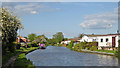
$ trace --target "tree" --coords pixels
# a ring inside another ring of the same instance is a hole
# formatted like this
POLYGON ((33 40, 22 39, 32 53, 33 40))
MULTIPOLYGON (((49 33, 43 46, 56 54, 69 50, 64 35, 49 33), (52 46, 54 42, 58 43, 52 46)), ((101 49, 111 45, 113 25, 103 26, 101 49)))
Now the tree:
POLYGON ((38 43, 43 43, 47 42, 47 37, 44 36, 44 35, 40 35, 36 37, 33 42, 38 43))
POLYGON ((14 46, 13 48, 13 42, 16 41, 17 35, 17 30, 22 28, 21 20, 18 16, 14 15, 14 13, 6 8, 2 8, 4 7, 0 8, 0 17, 1 15, 0 20, 0 25, 2 32, 2 47, 3 51, 2 51, 4 54, 6 49, 8 48, 9 51, 13 52, 14 48, 13 50, 14 46))
POLYGON ((53 34, 53 39, 54 39, 58 42, 56 43, 60 43, 64 38, 64 36, 62 32, 60 32, 56 33, 54 36, 53 34))
POLYGON ((85 34, 81 34, 80 33, 79 38, 82 38, 84 35, 85 34))
POLYGON ((25 37, 23 37, 27 39, 29 38, 25 37))
POLYGON ((68 38, 65 38, 61 41, 65 41, 69 39, 68 38))
POLYGON ((35 37, 36 39, 36 34, 32 33, 33 34, 29 34, 28 37, 28 38, 31 42, 34 41, 35 37))
POLYGON ((74 44, 74 41, 72 39, 68 47, 69 47, 71 50, 74 44))
POLYGON ((53 45, 54 45, 58 42, 54 39, 48 39, 47 42, 48 40, 48 44, 53 45))

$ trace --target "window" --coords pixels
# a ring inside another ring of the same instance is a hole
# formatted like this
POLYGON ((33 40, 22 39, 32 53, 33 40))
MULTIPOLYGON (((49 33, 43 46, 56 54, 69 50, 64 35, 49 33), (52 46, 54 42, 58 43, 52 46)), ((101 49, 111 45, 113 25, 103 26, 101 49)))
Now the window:
POLYGON ((106 40, 107 43, 109 41, 107 37, 106 40))
POLYGON ((96 39, 93 39, 93 41, 96 41, 96 39))
POLYGON ((101 39, 101 42, 103 42, 103 39, 101 39))

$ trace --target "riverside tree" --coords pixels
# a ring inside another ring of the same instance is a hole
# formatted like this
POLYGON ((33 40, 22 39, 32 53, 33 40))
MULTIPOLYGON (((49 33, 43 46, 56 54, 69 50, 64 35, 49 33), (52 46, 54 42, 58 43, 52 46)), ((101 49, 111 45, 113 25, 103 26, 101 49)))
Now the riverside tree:
POLYGON ((54 36, 53 34, 53 39, 54 39, 58 42, 56 43, 60 43, 64 38, 64 36, 62 32, 60 32, 56 33, 54 36))
POLYGON ((46 37, 43 35, 38 35, 34 40, 33 42, 38 43, 43 43, 47 42, 47 37, 46 37))
POLYGON ((21 20, 22 19, 17 16, 11 11, 6 8, 2 8, 4 7, 0 8, 0 17, 1 15, 0 20, 0 25, 2 33, 2 47, 3 51, 2 49, 3 54, 7 51, 5 51, 8 47, 8 49, 10 52, 14 52, 14 49, 13 44, 14 46, 13 42, 16 41, 17 35, 17 30, 22 28, 21 20))
POLYGON ((35 40, 34 39, 38 36, 37 35, 33 33, 31 34, 30 35, 29 33, 28 38, 31 42, 35 40))

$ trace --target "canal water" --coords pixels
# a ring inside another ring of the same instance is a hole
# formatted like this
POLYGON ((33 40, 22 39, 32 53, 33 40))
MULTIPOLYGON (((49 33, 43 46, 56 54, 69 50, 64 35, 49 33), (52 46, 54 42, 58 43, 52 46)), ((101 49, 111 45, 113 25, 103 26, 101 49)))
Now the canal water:
POLYGON ((83 53, 72 51, 67 48, 63 47, 49 46, 47 48, 43 50, 39 49, 32 52, 26 55, 27 59, 28 59, 33 62, 34 65, 37 66, 118 66, 118 59, 112 56, 103 55, 95 54, 87 53, 83 53))

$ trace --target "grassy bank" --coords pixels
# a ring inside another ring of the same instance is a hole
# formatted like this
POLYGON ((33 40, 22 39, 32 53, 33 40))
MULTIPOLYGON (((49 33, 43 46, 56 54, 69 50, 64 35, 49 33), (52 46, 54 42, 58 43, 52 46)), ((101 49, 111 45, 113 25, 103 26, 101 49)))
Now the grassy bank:
POLYGON ((28 61, 25 55, 25 54, 26 53, 32 50, 40 48, 38 47, 23 48, 21 47, 20 50, 17 51, 25 52, 24 53, 20 54, 16 59, 16 60, 14 64, 15 67, 19 68, 23 67, 21 68, 35 68, 31 61, 29 59, 28 61))
POLYGON ((20 50, 17 50, 14 52, 7 51, 5 55, 2 55, 2 65, 3 65, 8 62, 9 59, 14 56, 18 54, 18 53, 22 53, 21 52, 20 50))
POLYGON ((102 52, 113 53, 114 53, 115 55, 116 51, 110 50, 98 50, 96 51, 102 52))
POLYGON ((25 56, 25 53, 23 53, 18 56, 20 57, 17 57, 15 62, 14 65, 15 68, 35 68, 35 67, 30 60, 27 60, 25 56))
POLYGON ((6 55, 3 55, 2 58, 2 63, 3 65, 7 63, 10 58, 20 53, 23 53, 19 55, 16 59, 15 63, 14 64, 15 68, 21 68, 21 67, 25 68, 29 67, 27 68, 34 68, 34 64, 33 66, 31 61, 26 59, 25 55, 26 53, 35 49, 38 49, 40 47, 32 47, 28 48, 20 47, 20 49, 16 49, 14 53, 12 53, 8 51, 7 50, 6 55))
POLYGON ((66 45, 64 44, 58 44, 58 46, 63 46, 69 48, 71 50, 79 52, 92 53, 99 54, 110 55, 118 57, 117 56, 117 51, 113 50, 100 50, 96 49, 98 48, 95 43, 97 42, 91 42, 93 43, 88 42, 90 43, 82 42, 78 43, 74 45, 73 46, 73 42, 70 43, 66 45), (83 50, 84 50, 84 51, 83 52, 83 50))

